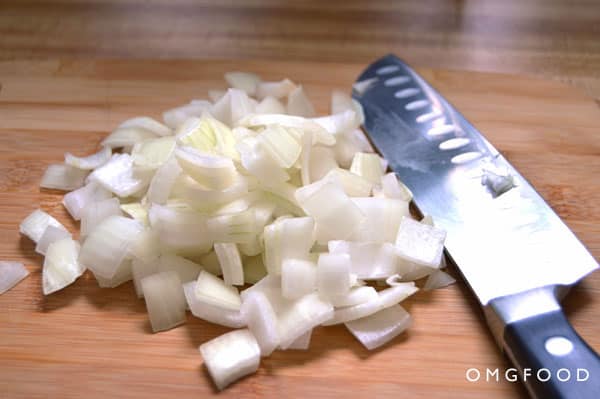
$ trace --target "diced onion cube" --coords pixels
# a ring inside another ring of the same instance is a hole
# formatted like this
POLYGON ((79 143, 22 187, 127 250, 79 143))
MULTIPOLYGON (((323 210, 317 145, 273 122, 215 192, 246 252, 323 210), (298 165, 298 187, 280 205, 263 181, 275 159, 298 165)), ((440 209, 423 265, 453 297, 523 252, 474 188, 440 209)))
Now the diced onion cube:
POLYGON ((183 292, 181 282, 176 272, 170 271, 150 275, 141 280, 142 289, 149 315, 153 332, 167 330, 185 322, 185 317, 186 301, 183 292))

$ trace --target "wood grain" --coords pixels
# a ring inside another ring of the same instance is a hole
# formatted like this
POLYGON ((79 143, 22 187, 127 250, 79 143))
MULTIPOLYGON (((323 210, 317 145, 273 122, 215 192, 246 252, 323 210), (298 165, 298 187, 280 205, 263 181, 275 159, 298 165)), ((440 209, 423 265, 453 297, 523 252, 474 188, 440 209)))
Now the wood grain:
MULTIPOLYGON (((76 232, 77 224, 71 221, 60 203, 60 193, 38 189, 39 179, 48 163, 61 161, 64 152, 90 154, 105 134, 125 118, 142 114, 158 117, 163 110, 194 98, 204 98, 208 89, 223 87, 222 72, 235 69, 254 71, 271 80, 288 76, 303 84, 321 112, 326 112, 331 89, 348 89, 364 65, 346 63, 122 60, 102 61, 50 60, 0 62, 0 259, 23 261, 33 274, 0 298, 0 398, 211 397, 216 393, 203 368, 197 346, 227 330, 188 316, 188 324, 167 332, 151 334, 143 301, 137 300, 130 282, 115 289, 99 289, 89 273, 62 291, 44 298, 40 288, 42 258, 34 253, 32 243, 18 234, 18 222, 39 205, 76 232)), ((221 397, 242 398, 318 397, 339 398, 407 397, 414 398, 526 398, 520 384, 499 381, 469 383, 464 377, 468 367, 505 369, 511 366, 499 353, 483 321, 478 305, 462 283, 430 293, 420 293, 406 303, 415 320, 409 332, 378 351, 368 352, 358 344, 342 326, 316 330, 310 352, 277 352, 263 361, 258 373, 230 387, 221 397)), ((510 75, 422 69, 423 75, 458 107, 537 188, 598 259, 600 255, 600 200, 599 179, 600 167, 599 112, 593 101, 574 88, 543 80, 510 75)), ((575 288, 564 302, 571 321, 591 346, 600 351, 600 326, 596 320, 600 309, 600 275, 596 272, 575 288)))
POLYGON ((2 0, 0 4, 0 58, 54 57, 187 58, 242 58, 348 62, 367 62, 386 53, 394 52, 416 66, 516 73, 549 77, 576 84, 598 99, 600 95, 600 2, 593 0, 508 0, 498 1, 430 0, 408 1, 373 0, 317 1, 241 0, 36 0, 2 0))

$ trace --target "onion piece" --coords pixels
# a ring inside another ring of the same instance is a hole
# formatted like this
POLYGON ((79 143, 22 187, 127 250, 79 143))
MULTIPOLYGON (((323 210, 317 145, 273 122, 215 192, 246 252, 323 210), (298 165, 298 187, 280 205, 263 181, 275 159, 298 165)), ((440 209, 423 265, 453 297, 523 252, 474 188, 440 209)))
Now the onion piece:
POLYGON ((456 282, 454 278, 447 273, 441 270, 436 270, 429 276, 423 288, 426 291, 445 287, 452 284, 456 282))
POLYGON ((317 287, 317 269, 315 264, 307 260, 295 259, 286 259, 282 262, 281 271, 281 289, 283 297, 287 299, 294 300, 315 291, 317 287))
POLYGON ((281 274, 281 268, 285 259, 307 259, 310 251, 315 241, 314 231, 315 225, 313 218, 309 217, 303 217, 301 218, 291 218, 281 219, 269 225, 264 228, 264 241, 265 249, 264 253, 265 265, 268 273, 277 275, 281 274))
POLYGON ((325 129, 329 133, 335 135, 341 134, 345 132, 353 130, 359 127, 360 123, 355 111, 353 110, 348 110, 332 115, 322 117, 312 118, 310 120, 316 123, 325 129))
POLYGON ((235 311, 212 305, 197 299, 195 291, 196 283, 194 282, 183 283, 183 289, 186 300, 191 312, 194 316, 209 322, 231 328, 241 328, 246 326, 246 320, 239 310, 235 311))
POLYGON ((47 213, 39 209, 37 209, 27 216, 21 223, 19 229, 21 234, 23 234, 35 242, 38 243, 44 232, 48 226, 53 226, 68 231, 65 227, 53 217, 47 213))
POLYGON ((313 330, 309 330, 309 331, 299 337, 291 344, 287 347, 287 350, 308 350, 310 345, 313 330))
POLYGON ((152 118, 145 116, 139 116, 141 117, 136 117, 126 120, 119 125, 119 128, 136 128, 148 131, 158 136, 168 136, 173 134, 172 130, 168 127, 159 122, 152 118))
POLYGON ((257 136, 257 138, 261 143, 264 149, 277 163, 281 168, 289 168, 295 164, 299 157, 301 152, 301 146, 295 137, 302 134, 292 134, 290 131, 295 128, 285 128, 278 125, 270 125, 257 136))
POLYGON ((319 256, 317 267, 317 290, 322 297, 329 298, 347 294, 351 288, 350 270, 351 266, 350 255, 341 253, 336 254, 324 253, 319 256))
MULTIPOLYGON (((201 256, 198 263, 202 266, 204 270, 216 276, 220 276, 222 273, 220 265, 218 259, 214 250, 212 250, 207 253, 201 256)), ((247 277, 246 274, 245 272, 245 277, 247 277)))
POLYGON ((388 277, 397 273, 398 257, 394 246, 389 243, 383 243, 364 241, 341 241, 333 240, 328 242, 328 248, 330 253, 341 254, 349 254, 351 261, 351 273, 356 274, 358 279, 373 280, 380 279, 388 277))
POLYGON ((105 278, 99 275, 94 274, 100 288, 114 288, 120 285, 133 279, 132 268, 132 263, 131 259, 124 259, 118 267, 113 277, 109 278, 105 278))
POLYGON ((267 275, 267 271, 264 265, 263 260, 261 255, 258 255, 245 258, 243 264, 244 262, 244 279, 246 284, 254 284, 256 283, 267 275))
POLYGON ((50 189, 54 189, 66 191, 71 191, 83 186, 86 177, 88 173, 87 171, 64 164, 53 164, 48 166, 40 182, 40 187, 50 189))
POLYGON ((304 91, 302 86, 298 86, 290 92, 288 96, 288 100, 286 110, 287 110, 287 114, 310 118, 315 116, 316 114, 314 107, 304 91))
POLYGON ((112 149, 117 148, 130 148, 140 142, 150 139, 156 138, 158 135, 143 128, 135 127, 120 127, 116 129, 107 137, 101 142, 101 145, 112 149))
POLYGON ((206 187, 212 189, 221 190, 230 187, 236 180, 236 171, 233 162, 228 158, 201 152, 191 147, 180 147, 175 150, 175 155, 181 168, 191 177, 196 181, 206 187))
POLYGON ((95 275, 110 279, 116 274, 118 268, 128 254, 130 245, 134 242, 136 238, 143 230, 142 225, 137 221, 120 216, 111 216, 102 222, 90 232, 81 249, 79 262, 93 271, 95 275))
POLYGON ((0 261, 0 295, 6 292, 18 284, 22 280, 29 275, 29 271, 25 268, 23 264, 19 262, 0 261))
POLYGON ((244 285, 244 272, 239 251, 235 243, 214 243, 214 249, 220 264, 225 284, 230 285, 244 285))
POLYGON ((86 269, 78 260, 80 248, 79 243, 70 238, 64 238, 64 239, 56 241, 49 245, 46 252, 46 256, 44 261, 42 277, 43 283, 43 291, 44 295, 48 295, 61 289, 74 282, 77 278, 83 274, 86 269))
POLYGON ((250 331, 246 329, 237 330, 224 334, 201 345, 199 349, 205 364, 216 386, 220 391, 233 382, 249 374, 256 372, 260 362, 260 348, 255 338, 250 331))
POLYGON ((261 291, 254 291, 245 296, 241 307, 241 311, 248 325, 250 332, 254 335, 261 350, 261 357, 269 356, 278 346, 280 342, 278 331, 278 320, 274 310, 266 296, 261 291))
POLYGON ((311 148, 311 152, 309 164, 309 175, 311 181, 319 180, 326 176, 330 171, 338 169, 338 165, 335 159, 335 154, 331 148, 320 146, 315 146, 311 148))
POLYGON ((446 234, 444 230, 435 227, 420 223, 407 217, 403 217, 399 227, 396 242, 397 253, 401 258, 418 265, 433 268, 439 268, 443 252, 446 234))
POLYGON ((209 251, 213 243, 211 238, 208 234, 207 222, 205 216, 192 210, 171 208, 155 204, 150 208, 149 215, 150 223, 153 229, 158 233, 162 252, 173 252, 182 255, 198 255, 203 254, 209 251))
POLYGON ((76 168, 84 170, 90 170, 95 169, 101 166, 110 160, 112 155, 112 151, 110 147, 103 147, 100 151, 94 154, 90 155, 86 157, 79 157, 75 156, 70 153, 65 153, 65 164, 69 165, 76 168))
POLYGON ((193 102, 167 111, 163 113, 163 120, 171 129, 177 129, 184 124, 187 119, 194 117, 199 117, 211 111, 212 105, 209 101, 193 101, 193 102))
POLYGON ((355 229, 359 226, 364 219, 364 215, 361 211, 350 199, 339 186, 330 182, 323 183, 316 182, 297 190, 295 196, 298 202, 306 213, 315 219, 316 227, 316 238, 318 242, 324 244, 330 240, 335 239, 344 239, 352 234, 355 229))
POLYGON ((46 255, 47 250, 50 245, 55 242, 67 238, 71 238, 71 234, 64 229, 49 225, 45 230, 37 244, 35 251, 42 255, 46 255))
POLYGON ((84 209, 90 204, 96 201, 99 201, 111 198, 112 196, 111 192, 105 189, 97 183, 92 181, 86 185, 65 195, 62 202, 69 213, 75 220, 81 220, 84 209))
POLYGON ((80 235, 83 237, 87 237, 94 228, 104 220, 112 216, 121 216, 120 204, 118 198, 110 198, 88 204, 83 210, 81 220, 80 235))
POLYGON ((131 266, 132 278, 134 283, 134 287, 138 298, 143 298, 143 291, 141 283, 142 279, 148 276, 155 274, 159 272, 159 261, 158 256, 157 258, 144 261, 140 259, 133 259, 131 266))
POLYGON ((413 196, 411 191, 396 177, 395 173, 391 172, 383 176, 381 181, 382 185, 383 193, 386 198, 393 198, 400 199, 407 202, 411 201, 413 196))
POLYGON ((267 96, 257 105, 255 110, 257 114, 284 114, 286 111, 286 107, 280 102, 276 98, 269 96, 267 96))
POLYGON ((257 92, 257 88, 261 81, 260 77, 255 74, 246 72, 239 72, 235 71, 226 73, 224 77, 230 87, 241 90, 245 92, 250 96, 252 96, 257 92))
POLYGON ((411 324, 411 317, 399 304, 380 311, 370 316, 357 320, 352 321, 345 324, 349 331, 369 350, 375 349, 387 343, 407 329, 411 324))
POLYGON ((167 161, 171 156, 175 148, 175 139, 171 136, 167 136, 154 139, 149 139, 134 145, 131 156, 133 160, 133 164, 137 167, 152 169, 157 169, 167 161))
POLYGON ((172 254, 161 254, 157 269, 161 272, 166 271, 175 271, 183 284, 192 281, 196 281, 200 273, 203 269, 200 265, 182 257, 172 254))
POLYGON ((239 122, 242 126, 254 128, 276 124, 289 128, 296 128, 305 132, 303 133, 312 132, 313 144, 322 144, 328 146, 334 145, 336 141, 335 136, 313 120, 297 116, 282 114, 264 114, 260 115, 250 115, 244 118, 239 122))
POLYGON ((373 287, 367 286, 360 286, 352 288, 345 294, 332 297, 328 298, 335 308, 353 306, 365 303, 371 301, 377 300, 378 296, 377 291, 373 287))
POLYGON ((395 305, 417 292, 419 289, 415 286, 414 282, 407 282, 403 283, 399 283, 378 292, 379 300, 382 309, 395 305))
POLYGON ((323 177, 328 180, 331 179, 335 179, 339 181, 345 193, 351 197, 366 197, 370 196, 373 186, 373 184, 368 180, 345 169, 337 167, 332 169, 323 177))
POLYGON ((197 281, 195 290, 196 298, 200 301, 215 306, 230 310, 236 311, 240 310, 242 301, 236 288, 225 284, 224 281, 213 275, 205 271, 201 271, 197 281))
POLYGON ((173 157, 168 160, 158 168, 150 183, 147 194, 147 198, 151 203, 164 204, 167 202, 177 178, 182 172, 182 170, 177 160, 173 157))
POLYGON ((146 187, 149 182, 148 176, 141 175, 134 173, 133 166, 133 160, 129 154, 115 154, 108 163, 97 169, 90 175, 90 179, 99 183, 106 189, 121 197, 126 197, 135 194, 146 187))
POLYGON ((149 226, 148 210, 147 206, 143 205, 139 202, 130 202, 132 203, 121 204, 119 209, 127 215, 141 223, 145 227, 149 226))
POLYGON ((253 209, 249 209, 238 213, 218 216, 208 219, 206 223, 208 231, 216 242, 239 243, 246 243, 251 242, 254 237, 257 233, 257 227, 253 209))
POLYGON ((297 87, 294 83, 288 79, 283 80, 278 82, 260 82, 257 86, 255 95, 258 99, 262 99, 268 96, 273 97, 277 99, 286 97, 297 87))
POLYGON ((409 208, 409 204, 403 200, 394 199, 365 197, 355 197, 350 199, 360 210, 365 217, 358 227, 354 230, 349 239, 355 241, 370 241, 382 243, 387 242, 394 242, 402 219, 410 216, 409 208))
POLYGON ((382 166, 380 156, 374 153, 369 153, 357 152, 354 156, 350 169, 351 172, 363 177, 370 181, 376 185, 381 185, 383 174, 385 170, 382 166))
POLYGON ((274 182, 283 182, 289 180, 289 175, 282 169, 274 158, 268 152, 263 142, 255 137, 246 137, 239 142, 236 147, 240 154, 241 162, 243 167, 260 181, 271 183, 274 182))
POLYGON ((171 271, 154 274, 146 277, 141 280, 141 284, 153 332, 163 331, 170 329, 185 322, 186 300, 183 293, 181 282, 176 272, 171 271))
POLYGON ((185 121, 183 125, 177 130, 177 144, 191 147, 199 151, 228 157, 235 161, 239 161, 239 154, 235 149, 236 139, 231 129, 227 126, 218 120, 208 116, 204 116, 201 118, 191 118, 185 121))
POLYGON ((144 262, 149 262, 156 259, 160 256, 160 245, 158 233, 152 229, 146 229, 139 234, 130 246, 129 253, 135 258, 144 262))
POLYGON ((286 349, 295 342, 298 338, 319 325, 330 319, 333 315, 333 306, 319 297, 317 292, 307 295, 294 302, 284 310, 278 313, 278 328, 280 339, 280 345, 282 349, 286 349))

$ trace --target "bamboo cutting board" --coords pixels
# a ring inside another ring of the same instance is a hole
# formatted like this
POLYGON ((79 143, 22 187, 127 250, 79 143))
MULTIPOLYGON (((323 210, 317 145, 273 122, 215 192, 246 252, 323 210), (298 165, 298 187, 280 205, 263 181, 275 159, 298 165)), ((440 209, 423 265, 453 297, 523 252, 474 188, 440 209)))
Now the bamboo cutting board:
MULTIPOLYGON (((187 324, 167 332, 151 334, 143 301, 137 300, 131 282, 115 289, 99 289, 89 273, 61 292, 44 298, 40 287, 42 258, 35 253, 33 243, 18 234, 18 223, 39 205, 75 232, 78 227, 62 208, 60 193, 38 189, 39 180, 48 163, 60 162, 65 151, 81 155, 93 152, 102 138, 123 119, 138 115, 160 116, 162 111, 196 98, 205 98, 208 89, 223 88, 222 74, 231 70, 251 70, 270 80, 288 77, 303 84, 322 114, 327 111, 331 89, 347 90, 365 65, 239 61, 45 61, 0 62, 0 259, 23 261, 32 274, 0 299, 0 398, 142 398, 202 398, 216 395, 196 347, 228 330, 188 316, 187 324)), ((227 398, 304 398, 308 397, 371 398, 389 397, 422 398, 518 398, 527 396, 520 384, 502 380, 468 382, 465 375, 468 368, 505 370, 511 365, 502 357, 485 325, 477 304, 463 283, 429 293, 421 292, 404 303, 415 319, 412 329, 382 348, 371 353, 360 346, 342 326, 318 329, 313 335, 310 351, 277 352, 262 361, 258 373, 233 385, 220 395, 227 398)), ((454 71, 422 70, 425 77, 457 106, 534 185, 598 259, 600 255, 600 113, 593 101, 574 89, 553 82, 517 76, 454 71)), ((600 273, 595 273, 574 289, 564 302, 569 316, 581 335, 599 352, 600 348, 600 273)))

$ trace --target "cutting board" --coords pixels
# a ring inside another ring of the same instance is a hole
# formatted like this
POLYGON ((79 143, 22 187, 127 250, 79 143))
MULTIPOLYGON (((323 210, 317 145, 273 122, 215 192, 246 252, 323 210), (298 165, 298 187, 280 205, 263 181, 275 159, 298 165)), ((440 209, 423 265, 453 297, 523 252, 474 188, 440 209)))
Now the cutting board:
MULTIPOLYGON (((0 296, 0 398, 146 398, 204 398, 216 395, 197 349, 200 344, 228 330, 188 316, 187 324, 170 331, 152 335, 143 301, 136 298, 131 282, 114 289, 100 289, 89 273, 67 288, 45 298, 40 291, 42 257, 35 254, 33 243, 18 234, 18 223, 31 211, 41 206, 75 232, 79 229, 61 206, 61 193, 37 188, 47 164, 61 162, 65 151, 83 155, 94 152, 102 138, 123 119, 143 114, 159 118, 162 111, 196 98, 206 98, 207 90, 223 88, 222 74, 233 69, 255 72, 270 80, 288 77, 303 84, 321 113, 327 113, 331 89, 348 90, 364 65, 243 61, 162 61, 158 60, 112 61, 45 60, 0 62, 0 259, 23 261, 32 274, 9 292, 0 296)), ((341 326, 318 329, 313 335, 310 351, 280 351, 263 360, 257 373, 231 386, 220 396, 228 398, 382 398, 518 398, 527 396, 520 384, 503 379, 485 381, 485 370, 499 368, 500 376, 511 366, 498 350, 485 325, 481 311, 463 282, 432 292, 420 292, 405 303, 415 322, 409 331, 382 348, 369 353, 341 326), (482 373, 480 381, 469 382, 465 375, 471 367, 482 373)), ((458 71, 420 70, 426 78, 459 108, 535 186, 598 259, 600 255, 600 115, 597 105, 578 91, 558 83, 528 77, 458 71)), ((566 311, 579 332, 596 350, 600 350, 600 274, 596 272, 575 288, 565 300, 566 311)), ((450 272, 458 277, 458 272, 450 266, 450 272)))

